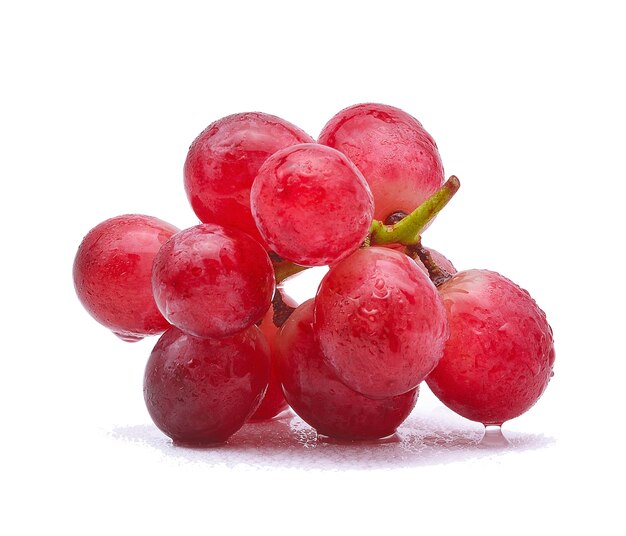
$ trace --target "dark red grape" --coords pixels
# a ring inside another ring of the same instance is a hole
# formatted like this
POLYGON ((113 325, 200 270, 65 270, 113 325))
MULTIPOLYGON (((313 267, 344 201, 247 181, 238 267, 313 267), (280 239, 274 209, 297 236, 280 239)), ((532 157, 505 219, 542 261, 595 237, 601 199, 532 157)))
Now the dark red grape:
POLYGON ((304 266, 319 266, 333 263, 355 251, 369 234, 374 208, 372 196, 367 183, 357 168, 340 152, 320 144, 300 144, 281 150, 269 157, 261 167, 252 187, 251 194, 252 214, 263 237, 271 249, 285 259, 304 266))
POLYGON ((241 231, 212 224, 203 224, 179 232, 165 243, 155 258, 152 277, 152 286, 156 302, 160 310, 170 323, 191 334, 200 337, 219 337, 233 334, 250 326, 262 318, 270 305, 274 290, 274 274, 271 262, 264 248, 256 241, 241 231))
POLYGON ((371 399, 356 392, 341 383, 323 356, 313 329, 314 301, 309 300, 298 307, 283 326, 276 339, 276 354, 279 375, 286 398, 296 413, 322 435, 340 439, 357 440, 380 438, 393 434, 397 428, 410 414, 416 403, 418 395, 418 387, 398 396, 376 400, 371 399))
POLYGON ((365 103, 346 108, 334 116, 323 129, 319 137, 319 142, 334 148, 347 155, 365 177, 373 194, 375 205, 374 217, 382 222, 396 211, 411 212, 439 188, 444 180, 443 165, 435 142, 415 118, 397 108, 381 104, 365 103))
POLYGON ((499 274, 485 270, 469 270, 458 273, 439 288, 448 314, 451 334, 444 350, 444 356, 427 380, 428 385, 439 399, 454 411, 467 418, 487 425, 499 424, 518 416, 530 408, 543 393, 551 377, 554 360, 554 350, 552 332, 544 313, 526 291, 499 274))
POLYGON ((85 236, 77 251, 73 267, 74 284, 79 299, 88 312, 98 321, 124 340, 133 342, 147 336, 163 332, 169 325, 158 310, 152 294, 151 275, 153 260, 163 243, 179 230, 175 227, 151 216, 133 214, 115 217, 100 223, 85 236))
POLYGON ((273 321, 274 308, 271 306, 262 321, 259 327, 265 336, 270 348, 272 362, 269 382, 268 387, 260 406, 255 412, 250 419, 251 422, 265 421, 273 418, 288 408, 288 405, 285 399, 280 382, 277 376, 276 366, 275 349, 274 344, 278 328, 273 321))
POLYGON ((178 444, 189 446, 205 446, 224 442, 239 429, 258 407, 268 384, 270 365, 269 348, 264 336, 255 325, 248 329, 233 336, 219 339, 197 338, 172 327, 162 335, 151 354, 146 367, 144 379, 144 397, 149 414, 157 427, 178 444))
POLYGON ((372 398, 384 398, 401 394, 415 388, 435 366, 441 357, 448 334, 448 325, 442 299, 426 274, 407 255, 388 248, 371 247, 361 249, 332 267, 321 283, 316 297, 315 314, 315 329, 323 352, 340 379, 349 387, 372 398))
POLYGON ((269 114, 254 112, 230 115, 211 124, 195 139, 190 148, 184 166, 185 189, 194 211, 202 222, 219 224, 240 229, 262 243, 250 211, 250 189, 260 167, 267 158, 280 149, 296 144, 314 141, 309 135, 289 122, 269 114))

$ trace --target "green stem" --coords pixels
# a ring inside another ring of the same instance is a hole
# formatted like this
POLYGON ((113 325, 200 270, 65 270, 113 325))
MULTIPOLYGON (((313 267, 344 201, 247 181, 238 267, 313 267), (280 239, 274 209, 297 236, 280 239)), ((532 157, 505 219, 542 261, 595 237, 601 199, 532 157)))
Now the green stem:
POLYGON ((440 189, 412 212, 398 222, 392 225, 386 225, 377 220, 373 221, 370 231, 370 245, 379 245, 397 243, 405 245, 413 245, 420 241, 420 234, 424 227, 437 215, 456 193, 460 186, 460 180, 455 176, 451 176, 440 189))
POLYGON ((270 256, 274 269, 276 284, 280 284, 286 279, 300 272, 308 269, 310 267, 301 266, 283 259, 271 251, 270 256))

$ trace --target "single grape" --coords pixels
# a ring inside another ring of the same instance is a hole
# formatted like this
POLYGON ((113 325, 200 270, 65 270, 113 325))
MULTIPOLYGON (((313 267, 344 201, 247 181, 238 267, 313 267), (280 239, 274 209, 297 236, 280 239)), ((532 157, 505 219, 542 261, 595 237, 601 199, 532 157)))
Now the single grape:
POLYGON ((264 336, 255 325, 244 331, 221 339, 196 338, 173 327, 164 333, 155 346, 147 363, 144 379, 144 397, 148 411, 156 426, 177 444, 187 446, 206 446, 225 442, 231 435, 241 428, 260 403, 268 384, 270 365, 269 348, 264 336))
POLYGON ((252 422, 257 422, 270 420, 288 408, 288 405, 285 399, 280 382, 277 376, 275 350, 274 344, 278 328, 273 322, 274 308, 270 306, 259 327, 265 336, 270 348, 271 358, 271 369, 268 387, 261 404, 249 420, 252 422))
POLYGON ((276 339, 276 356, 279 376, 288 402, 297 414, 320 434, 338 439, 357 440, 382 438, 393 434, 397 428, 410 414, 416 403, 418 395, 418 387, 398 396, 374 400, 356 392, 341 383, 323 355, 313 329, 314 301, 311 299, 300 305, 283 326, 276 339))
POLYGON ((544 313, 526 291, 499 274, 486 270, 470 270, 457 273, 439 288, 447 311, 451 334, 445 346, 443 357, 426 381, 435 395, 452 410, 469 419, 488 425, 499 424, 518 416, 530 408, 543 393, 551 377, 555 357, 552 332, 544 313))
POLYGON ((182 330, 198 337, 219 337, 229 335, 245 329, 261 319, 270 305, 274 290, 274 274, 271 262, 264 248, 256 241, 241 231, 212 224, 202 224, 179 232, 165 243, 155 258, 152 276, 152 286, 156 302, 160 310, 168 321, 182 330))
POLYGON ((267 158, 280 149, 296 144, 314 141, 309 135, 289 122, 269 114, 259 113, 237 113, 223 118, 211 124, 195 139, 190 148, 184 166, 184 180, 187 196, 198 218, 203 222, 238 228, 263 243, 250 212, 250 189, 260 167, 267 158))
POLYGON ((319 137, 319 143, 335 148, 350 158, 368 182, 374 197, 375 209, 374 217, 382 222, 396 211, 410 212, 422 203, 442 185, 444 177, 443 167, 437 147, 433 139, 416 119, 398 108, 381 104, 366 103, 349 107, 336 114, 324 127, 319 137))
POLYGON ((373 199, 367 183, 357 168, 340 152, 320 144, 301 144, 280 150, 266 160, 259 171, 251 189, 251 202, 252 214, 263 237, 271 249, 283 258, 300 265, 317 266, 331 264, 355 251, 368 236, 373 216, 373 199))
POLYGON ((315 329, 322 351, 339 378, 350 388, 371 398, 384 398, 402 394, 415 388, 435 366, 441 357, 448 334, 448 326, 442 299, 426 274, 407 255, 388 248, 372 247, 361 249, 332 267, 319 285, 315 308, 315 329))
POLYGON ((178 231, 176 227, 151 216, 133 214, 115 217, 100 223, 85 236, 77 251, 73 266, 73 277, 76 293, 83 306, 95 319, 122 339, 131 342, 162 332, 170 326, 158 310, 152 294, 151 275, 153 261, 162 244, 178 231))

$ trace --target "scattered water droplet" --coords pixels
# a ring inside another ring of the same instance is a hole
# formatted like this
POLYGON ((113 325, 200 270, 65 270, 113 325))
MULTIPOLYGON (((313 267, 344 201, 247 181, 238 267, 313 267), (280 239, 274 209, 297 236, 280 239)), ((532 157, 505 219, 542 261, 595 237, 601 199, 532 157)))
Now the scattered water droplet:
POLYGON ((118 332, 113 332, 117 337, 126 342, 137 342, 143 339, 143 337, 138 335, 120 333, 118 332))

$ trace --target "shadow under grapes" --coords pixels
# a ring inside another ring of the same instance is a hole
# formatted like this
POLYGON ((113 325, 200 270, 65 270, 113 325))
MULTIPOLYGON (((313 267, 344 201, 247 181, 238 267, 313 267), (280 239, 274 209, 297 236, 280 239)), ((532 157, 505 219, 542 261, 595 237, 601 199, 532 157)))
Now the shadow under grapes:
POLYGON ((343 470, 388 469, 446 464, 496 456, 514 452, 544 448, 554 443, 554 439, 540 434, 532 434, 504 431, 509 443, 505 446, 486 447, 479 444, 483 434, 483 427, 475 423, 447 419, 437 415, 426 415, 414 414, 405 421, 394 436, 385 440, 359 443, 339 442, 318 437, 317 433, 297 416, 289 413, 269 422, 248 424, 230 438, 226 444, 209 448, 187 448, 176 446, 154 426, 144 425, 117 427, 109 433, 115 439, 134 443, 160 451, 165 457, 182 461, 227 467, 246 466, 252 468, 294 468, 308 470, 343 470))

